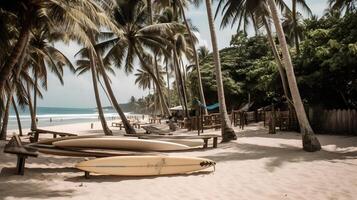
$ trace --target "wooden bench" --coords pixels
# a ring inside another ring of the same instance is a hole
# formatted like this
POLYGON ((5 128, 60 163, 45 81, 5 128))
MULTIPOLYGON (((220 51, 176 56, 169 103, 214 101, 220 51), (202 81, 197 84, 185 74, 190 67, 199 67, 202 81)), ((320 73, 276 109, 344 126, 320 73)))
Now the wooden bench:
POLYGON ((15 154, 17 155, 17 161, 16 174, 20 175, 24 175, 25 163, 26 159, 28 156, 33 157, 37 157, 38 155, 37 150, 30 147, 27 147, 23 146, 21 141, 18 135, 14 135, 9 142, 5 145, 4 149, 4 153, 15 154))
POLYGON ((204 141, 204 145, 203 148, 207 148, 208 147, 208 143, 209 139, 213 139, 213 148, 217 148, 218 141, 218 137, 221 137, 217 135, 209 135, 191 136, 187 135, 175 136, 170 136, 152 135, 142 135, 144 136, 140 136, 137 138, 144 139, 180 139, 201 139, 204 141))
POLYGON ((121 129, 122 123, 120 122, 112 122, 111 126, 114 127, 120 127, 121 129))
POLYGON ((203 129, 214 129, 212 128, 217 129, 221 128, 221 124, 215 124, 211 125, 205 125, 204 124, 203 129))
POLYGON ((60 137, 73 136, 77 136, 76 134, 60 132, 53 131, 40 129, 32 129, 28 134, 30 137, 31 135, 30 140, 31 143, 38 142, 39 138, 39 134, 52 134, 54 139, 55 138, 56 138, 58 134, 60 137))

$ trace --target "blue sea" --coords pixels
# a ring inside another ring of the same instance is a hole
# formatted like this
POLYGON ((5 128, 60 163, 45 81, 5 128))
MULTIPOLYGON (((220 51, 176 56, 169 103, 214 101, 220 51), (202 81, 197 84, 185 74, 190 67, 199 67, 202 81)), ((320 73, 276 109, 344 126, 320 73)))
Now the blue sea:
MULTIPOLYGON (((96 108, 72 108, 50 107, 38 107, 37 110, 38 127, 53 126, 66 124, 70 124, 86 122, 94 122, 99 121, 98 117, 98 113, 96 108)), ((22 128, 30 128, 31 119, 29 110, 26 108, 24 109, 18 108, 22 124, 22 128)), ((9 124, 8 128, 9 130, 18 128, 17 121, 15 113, 13 109, 10 110, 9 124)), ((119 117, 115 110, 108 108, 109 109, 104 109, 105 117, 109 120, 114 119, 119 117)), ((130 113, 124 113, 127 115, 130 113)))

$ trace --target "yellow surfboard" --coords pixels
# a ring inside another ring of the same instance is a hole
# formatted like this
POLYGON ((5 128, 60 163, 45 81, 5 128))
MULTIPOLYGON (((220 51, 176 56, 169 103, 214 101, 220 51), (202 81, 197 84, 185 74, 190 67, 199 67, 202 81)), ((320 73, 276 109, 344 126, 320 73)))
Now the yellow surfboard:
POLYGON ((85 161, 78 163, 75 167, 81 170, 94 173, 108 175, 133 176, 149 176, 166 175, 181 174, 190 173, 202 170, 210 167, 215 166, 215 162, 211 160, 202 158, 186 157, 158 156, 118 156, 114 157, 100 158, 93 160, 85 161))

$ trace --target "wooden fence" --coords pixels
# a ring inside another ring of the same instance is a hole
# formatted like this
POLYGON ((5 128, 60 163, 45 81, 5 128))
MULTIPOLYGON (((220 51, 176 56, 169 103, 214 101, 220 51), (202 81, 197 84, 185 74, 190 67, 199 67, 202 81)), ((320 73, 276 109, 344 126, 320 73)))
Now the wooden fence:
MULTIPOLYGON (((350 134, 357 135, 357 110, 350 109, 348 110, 335 109, 329 110, 315 109, 309 108, 307 111, 310 122, 313 129, 316 133, 341 134, 345 135, 350 134)), ((234 126, 238 126, 243 129, 246 124, 263 121, 265 126, 271 126, 273 116, 275 116, 274 121, 275 127, 277 127, 281 130, 292 131, 290 130, 298 131, 299 127, 297 118, 294 112, 277 110, 275 112, 263 110, 247 112, 237 111, 233 111, 229 116, 233 125, 234 126)), ((220 117, 219 112, 205 116, 191 118, 191 130, 197 130, 197 128, 202 129, 219 128, 220 122, 220 117)))
POLYGON ((357 110, 349 109, 333 109, 331 110, 313 109, 310 108, 308 112, 309 118, 312 126, 315 132, 319 133, 342 134, 346 135, 349 134, 357 135, 357 110))

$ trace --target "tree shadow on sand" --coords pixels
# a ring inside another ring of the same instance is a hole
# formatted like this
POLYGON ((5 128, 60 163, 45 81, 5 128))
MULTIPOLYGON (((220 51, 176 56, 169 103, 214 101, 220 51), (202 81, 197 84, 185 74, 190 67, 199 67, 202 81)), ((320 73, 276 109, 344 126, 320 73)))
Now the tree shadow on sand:
MULTIPOLYGON (((262 123, 256 123, 252 124, 248 124, 250 129, 241 130, 238 130, 237 133, 239 138, 249 138, 253 137, 266 138, 289 139, 294 140, 301 140, 302 135, 298 132, 290 131, 282 131, 278 129, 276 130, 276 134, 269 134, 268 131, 268 127, 264 127, 263 128, 262 123), (256 129, 251 129, 252 127, 256 127, 256 129)), ((357 137, 352 135, 343 135, 323 134, 316 134, 316 135, 320 142, 322 146, 331 145, 335 145, 335 146, 340 148, 351 147, 356 147, 357 145, 357 137)))
POLYGON ((311 153, 303 151, 302 149, 290 145, 282 144, 278 147, 265 146, 253 144, 238 143, 230 144, 221 144, 221 148, 225 148, 230 151, 218 153, 210 156, 204 156, 205 158, 213 160, 217 162, 233 161, 237 161, 254 160, 266 158, 272 158, 266 165, 266 169, 269 171, 273 171, 281 166, 286 163, 302 162, 325 161, 333 163, 346 163, 342 161, 344 160, 357 159, 357 152, 333 152, 322 150, 318 152, 311 153))
POLYGON ((56 197, 68 198, 72 197, 75 191, 74 189, 70 189, 60 190, 53 189, 53 185, 42 183, 44 182, 37 182, 39 181, 34 182, 30 181, 30 182, 26 179, 21 180, 11 179, 11 181, 4 181, 0 178, 0 200, 5 199, 9 197, 12 197, 16 199, 19 198, 30 198, 28 197, 35 198, 46 199, 56 197), (11 188, 13 189, 8 189, 11 188))
POLYGON ((91 174, 89 179, 84 178, 84 172, 82 172, 82 175, 78 176, 72 177, 65 179, 65 181, 82 183, 87 182, 93 182, 97 183, 108 182, 119 182, 131 180, 139 180, 156 179, 164 177, 168 178, 172 177, 173 178, 179 177, 198 176, 202 176, 202 177, 210 174, 213 172, 213 168, 212 170, 208 170, 195 172, 188 174, 165 175, 155 176, 121 176, 107 175, 91 174))

